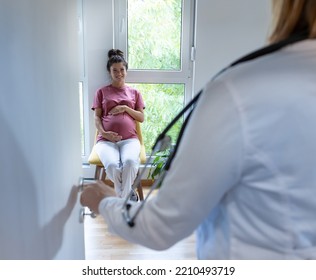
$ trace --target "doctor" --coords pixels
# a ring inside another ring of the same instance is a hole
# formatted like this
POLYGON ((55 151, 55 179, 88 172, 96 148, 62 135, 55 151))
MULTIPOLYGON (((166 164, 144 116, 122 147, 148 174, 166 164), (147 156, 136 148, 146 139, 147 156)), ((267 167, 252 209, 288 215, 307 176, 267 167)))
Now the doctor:
MULTIPOLYGON (((197 255, 198 259, 316 259, 316 125, 316 39, 316 0, 274 0, 273 5, 274 28, 269 41, 274 44, 299 32, 307 33, 307 39, 289 45, 277 51, 240 64, 229 69, 206 85, 186 128, 180 146, 158 194, 147 202, 137 216, 134 227, 128 226, 122 215, 121 211, 124 200, 115 196, 114 190, 100 182, 86 186, 81 196, 81 203, 103 216, 111 231, 131 242, 137 243, 153 249, 164 250, 196 231, 197 255)), ((141 204, 131 201, 131 216, 141 204)))

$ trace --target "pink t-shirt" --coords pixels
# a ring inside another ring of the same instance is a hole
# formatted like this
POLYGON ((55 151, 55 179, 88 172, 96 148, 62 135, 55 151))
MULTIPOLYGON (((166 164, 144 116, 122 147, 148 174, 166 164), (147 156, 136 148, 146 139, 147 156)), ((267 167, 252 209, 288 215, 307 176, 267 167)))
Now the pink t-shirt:
MULTIPOLYGON (((92 110, 98 108, 102 108, 102 114, 101 118, 103 127, 105 131, 112 131, 117 133, 122 136, 122 140, 133 138, 137 138, 136 124, 134 119, 126 112, 116 115, 108 115, 108 112, 114 107, 118 105, 126 105, 134 110, 141 109, 145 108, 144 102, 141 95, 139 91, 130 87, 125 85, 123 88, 117 88, 109 85, 101 88, 96 92, 93 103, 92 110)), ((96 141, 102 140, 106 140, 99 133, 96 141)))

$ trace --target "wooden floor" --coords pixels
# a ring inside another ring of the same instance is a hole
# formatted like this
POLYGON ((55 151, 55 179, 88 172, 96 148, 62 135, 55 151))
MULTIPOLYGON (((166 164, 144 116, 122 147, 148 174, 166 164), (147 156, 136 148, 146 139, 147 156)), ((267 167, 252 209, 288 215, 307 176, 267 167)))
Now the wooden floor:
POLYGON ((100 215, 94 219, 88 216, 89 217, 85 217, 85 251, 87 260, 145 260, 143 259, 152 260, 159 260, 163 259, 174 260, 192 260, 196 259, 195 248, 195 239, 193 235, 186 239, 181 241, 169 249, 164 251, 157 251, 146 248, 139 245, 132 244, 108 232, 107 226, 100 215))

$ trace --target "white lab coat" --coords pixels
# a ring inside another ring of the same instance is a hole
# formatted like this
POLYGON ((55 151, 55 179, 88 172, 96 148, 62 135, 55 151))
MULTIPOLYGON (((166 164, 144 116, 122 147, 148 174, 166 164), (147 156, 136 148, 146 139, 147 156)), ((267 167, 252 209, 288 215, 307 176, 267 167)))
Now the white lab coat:
MULTIPOLYGON (((316 259, 316 40, 306 40, 286 47, 279 51, 239 65, 228 70, 206 86, 186 130, 177 154, 157 196, 147 202, 137 218, 134 227, 130 228, 123 219, 121 212, 123 201, 117 198, 105 198, 99 205, 100 212, 109 226, 110 231, 130 241, 158 250, 166 249, 196 230, 197 254, 198 259, 316 259)), ((139 204, 132 205, 131 214, 135 211, 139 204)))

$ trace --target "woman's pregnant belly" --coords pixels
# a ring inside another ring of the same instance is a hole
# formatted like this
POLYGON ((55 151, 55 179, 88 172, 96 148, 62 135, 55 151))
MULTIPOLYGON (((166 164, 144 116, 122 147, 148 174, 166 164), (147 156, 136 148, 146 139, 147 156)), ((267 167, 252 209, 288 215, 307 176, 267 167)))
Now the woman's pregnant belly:
POLYGON ((122 113, 124 114, 112 115, 108 115, 104 117, 103 117, 102 121, 103 127, 105 131, 110 131, 115 132, 122 136, 122 140, 128 139, 131 138, 135 138, 137 137, 135 120, 126 113, 122 113))

